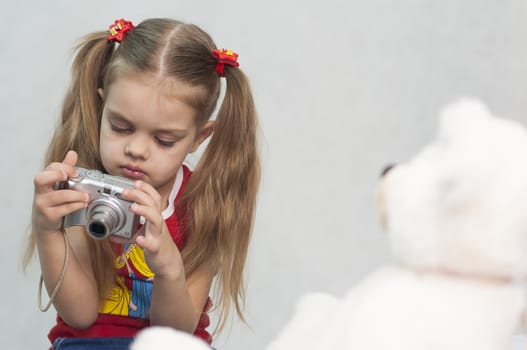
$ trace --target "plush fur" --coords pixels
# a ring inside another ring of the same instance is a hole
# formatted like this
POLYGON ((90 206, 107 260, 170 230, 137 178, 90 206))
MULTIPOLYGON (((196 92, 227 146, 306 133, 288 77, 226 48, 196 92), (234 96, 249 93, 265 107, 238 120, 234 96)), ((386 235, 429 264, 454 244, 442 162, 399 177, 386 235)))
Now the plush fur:
POLYGON ((152 326, 154 327, 149 327, 141 331, 136 337, 130 346, 130 350, 172 350, 176 349, 193 350, 212 350, 205 342, 190 334, 167 327, 152 326))
POLYGON ((519 122, 493 116, 481 102, 471 99, 463 99, 449 106, 441 113, 437 137, 409 161, 396 166, 381 179, 378 190, 379 211, 382 225, 387 232, 393 257, 392 262, 374 271, 354 287, 341 299, 321 294, 308 295, 301 299, 292 318, 275 340, 269 345, 268 350, 383 349, 420 350, 501 350, 510 348, 512 336, 519 325, 525 306, 524 278, 527 273, 527 131, 519 122))

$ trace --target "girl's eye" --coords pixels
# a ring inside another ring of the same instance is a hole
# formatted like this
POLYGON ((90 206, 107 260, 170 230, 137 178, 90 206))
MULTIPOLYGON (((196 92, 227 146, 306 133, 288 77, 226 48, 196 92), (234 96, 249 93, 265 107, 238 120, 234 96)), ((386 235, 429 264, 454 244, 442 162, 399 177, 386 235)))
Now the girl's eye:
POLYGON ((114 125, 116 124, 111 124, 111 129, 116 132, 120 133, 131 132, 133 131, 132 128, 124 126, 114 125))
POLYGON ((175 143, 175 141, 169 141, 161 139, 156 137, 156 141, 160 146, 165 147, 172 147, 175 143))

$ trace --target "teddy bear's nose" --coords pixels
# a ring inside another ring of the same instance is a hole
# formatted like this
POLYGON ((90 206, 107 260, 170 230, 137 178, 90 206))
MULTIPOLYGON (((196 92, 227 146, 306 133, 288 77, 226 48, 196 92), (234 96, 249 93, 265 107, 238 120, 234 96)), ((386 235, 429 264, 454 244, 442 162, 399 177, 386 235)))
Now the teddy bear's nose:
POLYGON ((390 164, 386 166, 385 166, 381 172, 381 178, 383 177, 391 170, 397 165, 395 164, 390 164))

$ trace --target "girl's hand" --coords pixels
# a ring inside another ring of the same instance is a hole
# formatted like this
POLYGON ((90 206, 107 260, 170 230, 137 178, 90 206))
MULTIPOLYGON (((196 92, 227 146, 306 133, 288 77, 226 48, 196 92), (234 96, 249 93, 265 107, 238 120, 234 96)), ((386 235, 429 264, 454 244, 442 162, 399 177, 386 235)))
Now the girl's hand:
POLYGON ((77 160, 77 153, 73 151, 68 151, 62 163, 56 162, 52 163, 46 167, 46 169, 36 174, 34 181, 34 194, 32 224, 35 232, 51 232, 60 230, 62 225, 62 217, 82 208, 86 207, 89 200, 88 194, 79 191, 63 189, 64 190, 56 190, 55 186, 57 182, 65 181, 70 177, 75 177, 77 174, 75 167, 77 160))
POLYGON ((141 230, 135 237, 135 241, 144 251, 146 261, 149 267, 156 275, 156 277, 179 278, 183 272, 183 265, 180 253, 168 231, 168 229, 162 216, 163 206, 161 202, 161 195, 151 185, 141 181, 137 181, 134 189, 125 191, 122 197, 135 202, 131 206, 131 211, 138 215, 143 216, 147 221, 141 230))

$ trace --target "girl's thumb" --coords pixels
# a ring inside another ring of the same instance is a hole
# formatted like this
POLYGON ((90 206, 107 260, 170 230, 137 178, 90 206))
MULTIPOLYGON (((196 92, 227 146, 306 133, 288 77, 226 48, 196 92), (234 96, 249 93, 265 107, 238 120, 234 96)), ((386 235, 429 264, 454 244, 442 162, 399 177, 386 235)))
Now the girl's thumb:
POLYGON ((78 156, 76 152, 72 150, 68 151, 63 161, 63 163, 73 166, 75 166, 77 162, 78 156))

